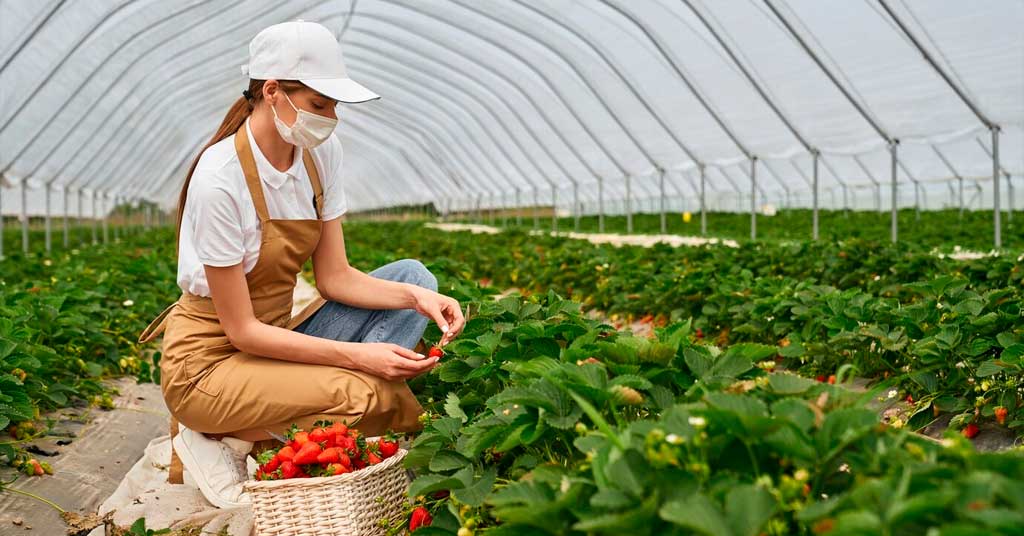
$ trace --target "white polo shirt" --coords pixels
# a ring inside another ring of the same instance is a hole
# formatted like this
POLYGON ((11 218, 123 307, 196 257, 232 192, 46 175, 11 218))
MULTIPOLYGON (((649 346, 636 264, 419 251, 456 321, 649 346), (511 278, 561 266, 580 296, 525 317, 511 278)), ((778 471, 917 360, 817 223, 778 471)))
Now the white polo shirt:
MULTIPOLYGON (((201 155, 189 185, 180 236, 177 282, 182 290, 201 296, 211 296, 203 265, 223 267, 242 263, 245 274, 250 272, 258 260, 261 237, 260 223, 236 152, 233 135, 207 148, 201 155)), ((312 187, 301 157, 301 149, 296 146, 291 168, 283 172, 273 167, 261 152, 252 135, 247 118, 245 126, 263 188, 270 219, 315 219, 312 187)), ((347 204, 342 185, 343 148, 339 138, 333 133, 330 138, 310 151, 319 172, 324 192, 324 204, 321 219, 325 221, 339 217, 347 211, 347 204)))

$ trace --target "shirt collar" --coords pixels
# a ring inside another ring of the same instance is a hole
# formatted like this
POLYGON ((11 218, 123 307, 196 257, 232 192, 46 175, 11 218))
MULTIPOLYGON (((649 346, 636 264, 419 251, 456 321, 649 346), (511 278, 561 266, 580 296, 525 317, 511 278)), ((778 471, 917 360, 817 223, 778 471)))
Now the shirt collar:
POLYGON ((280 188, 288 179, 293 179, 297 178, 300 172, 302 164, 301 151, 298 146, 294 146, 293 162, 290 168, 283 172, 276 169, 265 157, 256 143, 252 134, 249 124, 249 119, 247 118, 245 123, 246 131, 255 161, 258 174, 263 181, 276 190, 280 188))

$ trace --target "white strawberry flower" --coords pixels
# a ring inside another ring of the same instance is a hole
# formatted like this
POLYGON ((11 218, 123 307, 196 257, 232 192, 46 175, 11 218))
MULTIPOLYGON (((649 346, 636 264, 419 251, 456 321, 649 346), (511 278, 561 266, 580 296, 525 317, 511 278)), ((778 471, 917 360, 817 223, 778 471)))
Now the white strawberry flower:
POLYGON ((130 299, 126 299, 122 304, 124 307, 130 307, 134 305, 134 301, 130 299))
POLYGON ((706 420, 704 417, 696 416, 692 416, 687 419, 690 425, 696 428, 703 428, 706 424, 706 420))

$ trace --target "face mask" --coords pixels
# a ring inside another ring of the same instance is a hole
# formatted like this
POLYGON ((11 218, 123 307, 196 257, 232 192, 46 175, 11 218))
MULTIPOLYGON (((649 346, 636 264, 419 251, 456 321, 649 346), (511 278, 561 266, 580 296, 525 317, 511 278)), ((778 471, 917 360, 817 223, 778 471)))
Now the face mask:
POLYGON ((296 112, 296 119, 290 127, 278 118, 275 107, 271 106, 274 116, 275 124, 280 135, 285 141, 294 145, 308 149, 315 147, 327 140, 336 127, 338 120, 326 117, 296 108, 286 93, 282 91, 289 104, 296 112))

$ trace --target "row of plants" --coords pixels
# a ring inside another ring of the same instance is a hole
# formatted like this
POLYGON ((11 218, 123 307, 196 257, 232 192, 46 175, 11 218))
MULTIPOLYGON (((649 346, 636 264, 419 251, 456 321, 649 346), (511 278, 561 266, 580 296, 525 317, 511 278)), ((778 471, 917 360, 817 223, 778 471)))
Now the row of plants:
POLYGON ((853 364, 858 375, 873 378, 898 377, 916 406, 911 425, 921 427, 943 412, 955 413, 954 428, 991 419, 1024 434, 1024 405, 1020 402, 1024 375, 1024 270, 1019 258, 1003 256, 964 261, 941 257, 908 247, 855 240, 832 243, 746 243, 737 248, 714 246, 674 248, 666 246, 647 248, 600 245, 510 231, 496 235, 442 232, 414 224, 393 223, 368 225, 346 224, 349 254, 355 263, 368 269, 394 258, 409 257, 442 261, 452 280, 480 280, 499 289, 518 287, 525 293, 545 293, 550 289, 623 321, 645 316, 657 326, 689 319, 700 333, 724 347, 743 342, 779 345, 784 366, 810 377, 832 374, 845 364, 853 364))
MULTIPOLYGON (((970 441, 951 431, 939 442, 900 429, 879 423, 877 412, 865 408, 866 400, 899 384, 894 378, 861 395, 843 386, 850 369, 840 370, 835 385, 771 369, 784 347, 742 342, 723 347, 700 338, 690 322, 676 322, 656 330, 655 338, 638 337, 581 314, 579 304, 561 299, 553 292, 491 300, 486 289, 472 289, 456 277, 441 284, 471 307, 464 334, 447 347, 441 366, 410 384, 428 411, 405 462, 417 475, 408 494, 426 510, 430 526, 415 530, 416 535, 552 535, 619 534, 655 535, 924 534, 947 535, 1014 534, 1024 523, 1024 454, 1019 449, 998 454, 975 452, 970 441)), ((443 261, 431 267, 445 275, 452 266, 443 261)), ((431 324, 427 338, 436 341, 441 333, 431 324)))
MULTIPOLYGON (((912 209, 902 209, 898 212, 899 240, 922 247, 951 251, 957 246, 970 250, 987 251, 993 248, 993 215, 991 211, 971 210, 960 213, 958 209, 948 209, 916 212, 912 209)), ((820 238, 826 242, 857 238, 882 242, 890 240, 891 212, 827 210, 820 210, 819 215, 820 238)), ((758 214, 757 225, 758 238, 762 240, 807 240, 811 238, 812 212, 808 209, 782 209, 772 216, 758 214)), ((750 214, 741 212, 707 212, 707 236, 747 241, 750 236, 750 214)), ((1024 212, 1017 211, 1012 214, 1004 211, 1002 218, 1002 241, 1004 249, 1024 251, 1024 212)), ((670 212, 666 213, 666 233, 698 237, 701 229, 700 215, 698 211, 692 213, 670 212)), ((656 205, 654 210, 644 207, 649 212, 633 214, 633 232, 641 234, 661 234, 661 218, 656 205)), ((605 217, 604 231, 608 233, 625 233, 628 227, 625 215, 610 215, 605 217)), ((580 217, 579 231, 594 233, 600 229, 598 215, 580 217)), ((557 224, 560 231, 572 231, 575 227, 575 218, 560 217, 557 224)), ((515 225, 517 219, 498 216, 492 219, 495 224, 515 225)), ((534 221, 528 210, 521 221, 521 226, 532 227, 534 221)), ((538 223, 542 229, 551 229, 550 217, 540 216, 538 223)), ((468 219, 463 221, 493 221, 488 213, 484 213, 482 220, 468 219)))
POLYGON ((111 391, 102 381, 112 376, 134 375, 142 381, 159 381, 158 365, 142 355, 136 338, 147 323, 180 294, 174 281, 173 230, 163 229, 124 237, 119 242, 57 252, 49 256, 42 253, 15 253, 0 262, 0 429, 8 429, 12 439, 0 442, 0 457, 17 466, 28 459, 22 445, 49 433, 52 422, 42 422, 40 416, 61 407, 89 404, 112 408, 111 391))

